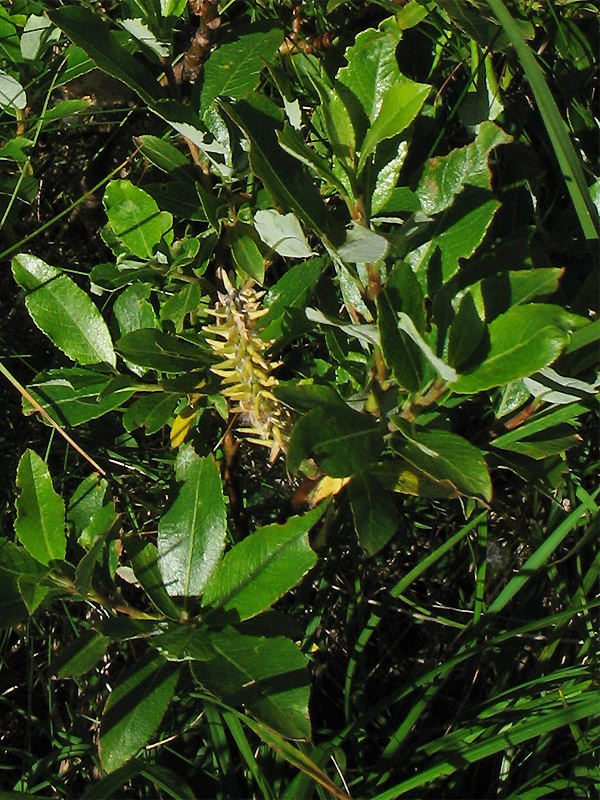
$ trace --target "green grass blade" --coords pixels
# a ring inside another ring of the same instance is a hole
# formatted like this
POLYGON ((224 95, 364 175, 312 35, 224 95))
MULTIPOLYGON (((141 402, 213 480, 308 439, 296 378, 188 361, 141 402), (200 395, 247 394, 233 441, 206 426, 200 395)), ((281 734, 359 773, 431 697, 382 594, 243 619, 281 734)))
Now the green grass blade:
POLYGON ((529 82, 564 178, 585 237, 589 240, 598 239, 600 232, 598 214, 586 183, 581 163, 571 141, 567 126, 560 113, 540 67, 532 51, 526 43, 515 21, 504 4, 503 0, 486 0, 490 9, 499 21, 515 50, 529 82))

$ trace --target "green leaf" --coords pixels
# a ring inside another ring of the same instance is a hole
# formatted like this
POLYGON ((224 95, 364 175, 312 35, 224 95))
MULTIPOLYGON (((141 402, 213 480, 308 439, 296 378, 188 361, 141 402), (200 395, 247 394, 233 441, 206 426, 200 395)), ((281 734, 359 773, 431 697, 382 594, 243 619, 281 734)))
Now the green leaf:
POLYGON ((152 637, 151 643, 168 661, 204 661, 212 659, 216 654, 209 637, 208 632, 205 628, 198 628, 188 624, 181 624, 172 627, 157 636, 152 637))
POLYGON ((310 725, 308 713, 309 684, 305 658, 299 648, 291 640, 281 637, 268 638, 244 635, 231 627, 210 633, 210 641, 217 654, 212 660, 205 662, 195 662, 192 667, 192 675, 207 691, 230 705, 237 706, 242 704, 256 717, 284 736, 291 738, 310 739, 310 725))
POLYGON ((341 231, 333 221, 331 215, 313 182, 303 170, 298 168, 298 162, 281 148, 276 137, 276 129, 280 122, 279 110, 256 100, 251 103, 244 99, 233 106, 221 100, 222 108, 242 130, 250 141, 250 160, 253 172, 262 180, 275 205, 280 206, 285 210, 291 210, 311 229, 327 240, 337 244, 342 237, 341 231))
POLYGON ((125 49, 115 33, 100 15, 82 7, 74 6, 64 7, 48 11, 47 15, 54 23, 65 32, 74 43, 81 47, 100 69, 121 81, 134 91, 150 106, 167 97, 165 92, 150 71, 145 68, 142 63, 125 49))
POLYGON ((377 461, 383 447, 383 429, 372 417, 356 412, 346 406, 313 409, 303 416, 293 429, 288 454, 288 467, 292 475, 296 473, 302 460, 312 457, 324 472, 333 477, 346 477, 363 471, 368 465, 377 461))
POLYGON ((24 549, 4 538, 0 538, 0 629, 18 624, 34 611, 49 591, 49 586, 41 584, 48 574, 48 569, 35 559, 24 549))
POLYGON ((480 450, 462 437, 450 432, 438 430, 420 431, 409 431, 406 425, 402 425, 402 432, 407 441, 402 442, 396 437, 393 441, 393 448, 402 458, 416 470, 417 476, 421 473, 434 481, 451 486, 455 491, 454 497, 460 494, 480 498, 487 501, 491 500, 492 488, 490 478, 486 463, 480 450))
POLYGON ((60 679, 78 677, 92 669, 104 655, 110 640, 105 636, 92 630, 85 631, 72 642, 60 648, 50 665, 50 673, 60 679))
POLYGON ((251 236, 244 234, 233 239, 231 243, 231 253, 236 266, 246 275, 252 278, 260 285, 264 283, 264 274, 265 270, 263 257, 255 241, 251 236))
POLYGON ((19 540, 30 554, 41 563, 47 565, 53 560, 63 560, 66 552, 65 517, 65 507, 63 499, 54 490, 48 468, 42 459, 33 451, 28 449, 20 459, 17 472, 17 485, 22 491, 16 502, 17 516, 15 523, 15 532, 19 540))
POLYGON ((489 325, 489 351, 484 361, 471 372, 460 376, 452 388, 458 394, 470 394, 502 385, 530 375, 553 362, 567 343, 570 331, 574 328, 573 317, 559 306, 540 303, 514 307, 494 320, 489 325))
POLYGON ((22 254, 13 258, 12 267, 14 278, 28 293, 25 300, 27 308, 34 322, 51 340, 61 350, 70 358, 83 364, 107 363, 116 366, 116 357, 108 329, 100 313, 88 295, 60 270, 47 264, 35 256, 22 254))
POLYGON ((398 530, 399 522, 398 512, 392 498, 379 482, 366 471, 353 477, 347 488, 348 495, 354 520, 355 528, 360 545, 370 557, 374 555, 385 546, 398 530))
POLYGON ((386 238, 367 228, 354 222, 346 234, 346 241, 337 249, 337 253, 344 261, 352 263, 375 263, 385 258, 389 249, 389 244, 386 238))
POLYGON ((383 357, 398 384, 411 392, 417 392, 421 387, 424 377, 424 368, 423 357, 419 347, 405 331, 398 325, 398 313, 404 311, 413 321, 418 332, 423 333, 425 326, 424 298, 419 282, 409 266, 400 262, 389 274, 385 287, 378 292, 377 303, 378 314, 377 320, 383 357))
POLYGON ((20 82, 10 75, 0 70, 0 107, 10 112, 15 115, 25 109, 27 104, 27 99, 25 91, 20 82))
POLYGON ((174 415, 175 409, 180 399, 180 394, 172 392, 150 393, 138 399, 128 408, 123 416, 123 425, 126 431, 132 431, 139 427, 146 427, 145 435, 150 435, 162 429, 174 415))
MULTIPOLYGON (((76 426, 93 419, 99 418, 129 400, 136 390, 132 385, 115 386, 114 391, 110 389, 112 381, 106 374, 78 368, 63 368, 42 373, 27 387, 32 396, 56 421, 68 426, 76 426)), ((24 414, 33 414, 34 408, 24 397, 22 405, 24 414)))
POLYGON ((323 273, 325 266, 324 258, 314 258, 295 265, 284 272, 282 276, 270 289, 267 296, 268 312, 263 319, 263 336, 267 339, 279 340, 284 335, 292 335, 306 330, 308 326, 304 312, 305 307, 323 273))
POLYGON ((201 116, 217 97, 228 97, 234 99, 240 99, 257 88, 261 71, 269 61, 273 60, 282 41, 282 31, 277 27, 266 30, 261 25, 255 28, 249 27, 237 34, 235 39, 221 42, 211 55, 203 67, 200 109, 201 116))
POLYGON ((357 172, 360 173, 364 167, 367 159, 381 141, 392 138, 406 129, 416 117, 421 109, 425 100, 431 89, 430 85, 416 83, 408 79, 403 79, 401 83, 390 87, 383 96, 380 110, 367 132, 361 148, 360 156, 357 167, 357 172))
POLYGON ((172 698, 179 673, 179 665, 168 662, 154 652, 150 652, 141 660, 129 667, 124 675, 110 693, 102 716, 100 732, 100 756, 102 765, 107 772, 112 772, 121 766, 136 754, 140 748, 144 746, 156 731, 172 698))
POLYGON ((91 474, 80 483, 72 494, 66 514, 67 521, 73 525, 79 535, 86 528, 94 514, 104 506, 109 487, 107 481, 96 474, 91 474))
POLYGON ((438 289, 458 272, 461 259, 466 259, 473 255, 481 243, 500 205, 490 192, 472 187, 466 187, 448 210, 442 212, 430 223, 425 225, 412 242, 413 247, 405 258, 419 278, 423 285, 427 285, 431 293, 438 289))
POLYGON ((347 195, 346 189, 342 183, 335 175, 331 169, 327 160, 305 143, 300 133, 286 122, 282 131, 277 131, 277 138, 282 149, 309 167, 321 178, 335 188, 343 198, 347 195))
POLYGON ((511 450, 534 459, 539 460, 558 454, 564 453, 566 449, 581 443, 581 437, 575 433, 570 425, 564 424, 553 427, 529 437, 523 437, 516 441, 497 444, 495 440, 492 445, 501 449, 511 450))
POLYGON ((302 516, 291 517, 282 525, 274 524, 261 528, 234 546, 226 555, 209 580, 202 599, 203 604, 236 611, 242 621, 254 616, 270 606, 297 583, 315 564, 316 556, 310 547, 308 533, 324 512, 326 506, 322 505, 302 516))
POLYGON ((368 127, 373 123, 380 112, 384 97, 392 86, 396 85, 403 79, 399 71, 395 53, 401 34, 393 19, 388 19, 382 23, 379 30, 369 29, 358 34, 354 44, 346 50, 345 55, 348 65, 339 71, 337 77, 338 90, 349 108, 358 142, 362 141, 368 127))
POLYGON ((220 559, 225 545, 226 527, 225 506, 218 467, 212 457, 196 460, 188 469, 185 480, 173 504, 159 522, 158 545, 160 573, 169 596, 196 596, 201 594, 220 559))
POLYGON ((151 292, 149 285, 136 281, 121 293, 115 302, 113 308, 113 312, 118 323, 121 336, 141 328, 158 328, 159 324, 153 306, 148 302, 151 292))
POLYGON ((154 543, 138 537, 131 536, 125 539, 125 547, 136 578, 141 586, 157 609, 171 619, 178 620, 182 617, 182 609, 171 599, 164 586, 158 563, 158 551, 154 543))
POLYGON ((109 182, 104 193, 103 201, 110 224, 115 235, 135 255, 141 258, 149 258, 153 255, 155 247, 161 240, 164 234, 172 228, 173 220, 171 213, 160 211, 154 198, 142 189, 133 185, 129 180, 118 180, 109 182))
POLYGON ((190 164, 189 158, 172 144, 165 140, 155 136, 147 134, 139 137, 134 140, 136 144, 140 147, 140 153, 152 163, 156 167, 167 173, 172 173, 177 172, 177 178, 188 178, 192 184, 194 181, 193 175, 190 171, 189 175, 185 170, 190 164))
POLYGON ((32 60, 40 56, 52 41, 56 41, 59 37, 60 33, 52 24, 47 17, 31 14, 28 18, 22 33, 20 44, 21 53, 23 57, 28 60, 32 60))
POLYGON ((258 210, 253 219, 254 226, 261 240, 270 248, 282 256, 296 258, 306 258, 313 255, 299 223, 293 213, 282 215, 276 209, 258 210))
POLYGON ((207 364, 207 353, 198 346, 191 343, 184 339, 164 333, 155 329, 144 328, 128 333, 117 342, 117 350, 125 358, 135 364, 166 372, 186 372, 207 364))
POLYGON ((457 376, 455 370, 441 359, 437 357, 431 348, 418 331, 412 319, 404 311, 397 312, 398 326, 400 330, 405 332, 419 348, 425 357, 439 374, 444 381, 451 383, 457 380, 457 376))
POLYGON ((466 185, 486 190, 491 188, 491 174, 488 164, 490 152, 497 146, 511 142, 512 138, 494 123, 487 121, 480 125, 476 138, 471 144, 454 150, 446 156, 437 156, 428 160, 418 185, 416 192, 424 212, 429 215, 437 214, 449 208, 466 185))

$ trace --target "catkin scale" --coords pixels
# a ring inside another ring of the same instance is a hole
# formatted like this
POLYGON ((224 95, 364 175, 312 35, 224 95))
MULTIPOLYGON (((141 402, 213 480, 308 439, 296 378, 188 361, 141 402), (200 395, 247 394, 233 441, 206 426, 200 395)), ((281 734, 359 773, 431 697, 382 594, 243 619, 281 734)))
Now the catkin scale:
POLYGON ((236 428, 251 442, 269 447, 271 463, 275 460, 280 451, 285 449, 287 438, 285 432, 287 413, 270 390, 279 383, 272 373, 281 363, 271 363, 266 354, 274 342, 263 340, 259 334, 259 320, 268 312, 259 305, 264 292, 257 292, 251 284, 239 290, 234 288, 225 272, 221 270, 221 276, 227 293, 218 293, 218 302, 216 308, 206 310, 216 318, 217 324, 204 327, 205 332, 213 336, 206 340, 222 361, 210 368, 212 372, 221 378, 222 393, 230 402, 230 411, 241 416, 243 427, 236 428))

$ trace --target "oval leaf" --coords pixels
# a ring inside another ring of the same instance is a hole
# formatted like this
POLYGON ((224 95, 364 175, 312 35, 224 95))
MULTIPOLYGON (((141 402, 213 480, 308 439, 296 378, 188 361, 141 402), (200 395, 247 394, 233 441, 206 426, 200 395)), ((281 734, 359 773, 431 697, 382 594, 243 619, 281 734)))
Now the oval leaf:
POLYGON ((143 258, 150 258, 153 254, 155 246, 159 243, 163 235, 172 227, 173 221, 171 213, 160 211, 156 202, 147 192, 135 186, 128 180, 119 180, 108 183, 103 200, 111 227, 116 237, 126 245, 133 254, 143 258))
POLYGON ((63 499, 54 490, 48 468, 42 459, 33 451, 29 449, 21 457, 17 472, 17 485, 22 491, 16 503, 17 511, 17 518, 15 522, 15 530, 16 536, 30 554, 41 563, 47 565, 53 560, 63 560, 66 552, 65 517, 65 505, 63 499))
POLYGON ((283 525, 274 524, 263 527, 233 547, 227 554, 207 584, 203 597, 203 605, 213 605, 237 611, 241 620, 248 619, 268 608, 299 581, 314 565, 316 557, 309 544, 308 533, 324 512, 326 503, 305 515, 292 517, 283 525))
POLYGON ((28 292, 25 301, 28 310, 34 322, 51 340, 61 350, 70 358, 84 365, 104 362, 116 366, 116 357, 109 332, 105 322, 97 308, 85 292, 77 286, 73 280, 56 268, 47 264, 36 256, 21 254, 13 258, 12 267, 15 280, 28 292))
POLYGON ((179 672, 179 666, 165 661, 162 657, 152 652, 126 673, 123 679, 114 688, 107 701, 102 718, 100 736, 100 754, 102 765, 107 772, 112 772, 134 756, 139 749, 145 745, 157 729, 173 695, 179 672))
POLYGON ((219 471, 213 457, 194 461, 187 471, 185 481, 174 503, 160 521, 158 537, 159 567, 166 590, 170 596, 196 596, 201 594, 218 563, 225 545, 226 525, 226 515, 219 471))
POLYGON ((453 386, 453 391, 462 394, 474 393, 505 384, 530 375, 548 365, 556 359, 568 341, 569 333, 572 328, 572 317, 563 309, 558 306, 546 304, 532 304, 512 308, 492 321, 489 326, 490 347, 486 359, 470 373, 461 375, 453 386))

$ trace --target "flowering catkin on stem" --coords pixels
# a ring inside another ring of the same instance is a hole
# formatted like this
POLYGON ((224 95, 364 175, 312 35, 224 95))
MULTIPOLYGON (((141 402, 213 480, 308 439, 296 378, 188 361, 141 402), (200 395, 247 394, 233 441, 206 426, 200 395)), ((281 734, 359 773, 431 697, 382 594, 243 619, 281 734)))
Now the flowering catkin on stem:
POLYGON ((215 309, 206 310, 217 318, 218 324, 205 327, 205 331, 218 338, 206 340, 223 361, 210 369, 221 378, 224 396, 228 398, 231 412, 240 414, 244 425, 237 430, 245 435, 248 441, 270 447, 270 462, 275 460, 280 451, 285 449, 287 442, 285 431, 287 420, 287 413, 273 394, 271 389, 279 383, 272 373, 281 363, 271 363, 266 353, 274 342, 264 340, 259 336, 257 323, 268 310, 260 307, 260 301, 264 294, 248 284, 240 290, 235 289, 225 271, 221 269, 220 274, 227 293, 218 293, 218 302, 215 309))

